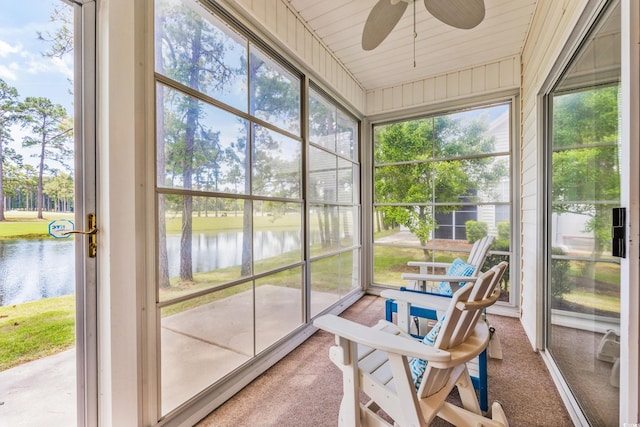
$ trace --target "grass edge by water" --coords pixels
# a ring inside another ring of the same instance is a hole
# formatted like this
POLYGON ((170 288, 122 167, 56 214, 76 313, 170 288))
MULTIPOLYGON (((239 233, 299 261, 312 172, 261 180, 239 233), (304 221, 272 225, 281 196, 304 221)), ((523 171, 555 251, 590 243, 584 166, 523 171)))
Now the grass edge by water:
POLYGON ((0 306, 0 372, 24 363, 52 355, 71 348, 75 345, 75 295, 63 296, 43 299, 14 305, 0 306))

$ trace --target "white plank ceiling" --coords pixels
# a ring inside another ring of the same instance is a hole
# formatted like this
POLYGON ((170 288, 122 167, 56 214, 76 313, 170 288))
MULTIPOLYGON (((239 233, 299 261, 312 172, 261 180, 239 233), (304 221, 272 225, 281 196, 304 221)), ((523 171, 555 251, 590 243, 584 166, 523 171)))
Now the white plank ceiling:
POLYGON ((335 55, 352 73, 365 90, 369 91, 490 62, 521 54, 537 0, 485 0, 486 13, 483 22, 473 29, 463 30, 451 27, 434 18, 425 8, 423 1, 417 0, 415 4, 416 37, 415 42, 415 68, 414 63, 414 40, 413 36, 414 8, 410 2, 403 17, 388 37, 373 51, 364 51, 361 46, 361 35, 367 16, 378 0, 288 0, 290 5, 335 55))

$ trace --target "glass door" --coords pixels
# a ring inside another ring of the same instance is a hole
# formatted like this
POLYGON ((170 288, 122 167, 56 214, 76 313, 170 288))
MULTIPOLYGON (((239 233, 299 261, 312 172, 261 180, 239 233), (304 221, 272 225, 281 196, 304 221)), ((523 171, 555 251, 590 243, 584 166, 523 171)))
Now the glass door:
POLYGON ((620 5, 613 5, 604 12, 569 64, 564 74, 548 97, 549 119, 549 183, 548 223, 547 348, 588 423, 594 426, 611 426, 619 424, 620 288, 620 264, 612 249, 612 211, 620 205, 620 111, 620 5))
POLYGON ((87 237, 69 232, 88 231, 87 216, 95 213, 94 63, 94 1, 29 1, 0 3, 0 417, 2 425, 37 426, 44 425, 87 426, 96 425, 95 282, 95 257, 91 257, 87 237))
POLYGON ((75 265, 76 289, 76 413, 78 426, 98 426, 97 345, 97 235, 99 223, 96 217, 96 91, 96 0, 77 0, 73 2, 74 13, 74 120, 75 216, 77 227, 82 232, 76 235, 75 265))

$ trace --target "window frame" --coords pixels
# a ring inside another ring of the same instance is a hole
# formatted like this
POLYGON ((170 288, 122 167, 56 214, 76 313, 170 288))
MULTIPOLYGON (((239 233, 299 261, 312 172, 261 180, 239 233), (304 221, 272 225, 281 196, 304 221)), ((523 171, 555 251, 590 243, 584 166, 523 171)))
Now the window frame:
MULTIPOLYGON (((520 202, 518 191, 520 184, 520 164, 517 160, 516 148, 520 133, 518 119, 520 115, 519 94, 512 91, 502 93, 446 102, 407 111, 370 116, 367 125, 367 138, 370 151, 365 154, 369 163, 363 181, 371 183, 366 188, 369 198, 366 202, 367 210, 363 214, 367 221, 368 227, 362 231, 367 233, 366 260, 368 282, 367 291, 374 294, 379 294, 383 289, 396 288, 389 285, 374 282, 374 245, 375 208, 376 204, 374 200, 374 170, 376 166, 373 148, 375 126, 440 116, 480 108, 504 104, 510 104, 509 122, 510 130, 510 141, 508 154, 510 163, 509 176, 510 180, 509 203, 494 204, 497 206, 510 206, 509 219, 511 228, 509 252, 497 251, 491 251, 492 254, 503 255, 508 255, 510 262, 509 275, 510 289, 508 302, 499 301, 490 308, 489 312, 502 315, 513 316, 519 316, 521 291, 520 286, 520 263, 515 261, 520 257, 519 235, 521 226, 518 215, 520 211, 520 202)), ((446 159, 435 159, 439 161, 446 159)), ((415 249, 419 247, 410 246, 415 249)))
MULTIPOLYGON (((203 0, 199 4, 220 21, 245 37, 249 46, 257 47, 274 62, 300 79, 299 106, 300 124, 297 135, 249 114, 249 108, 244 112, 211 97, 197 92, 167 77, 151 71, 150 76, 153 85, 161 84, 242 118, 300 142, 301 146, 301 167, 300 176, 301 194, 295 198, 261 196, 252 194, 238 194, 225 192, 192 190, 159 186, 155 172, 150 191, 151 210, 155 219, 149 247, 153 247, 155 255, 150 257, 151 264, 158 263, 157 223, 158 219, 157 194, 189 195, 242 200, 298 203, 301 211, 302 259, 297 262, 268 271, 237 279, 222 285, 226 288, 260 280, 271 275, 297 269, 302 271, 303 314, 300 326, 218 381, 211 384, 168 412, 161 409, 160 352, 160 310, 182 301, 198 298, 215 292, 222 288, 216 287, 193 293, 172 300, 160 301, 157 296, 157 265, 149 265, 151 275, 148 285, 154 289, 147 298, 150 307, 147 326, 147 358, 146 371, 149 378, 147 416, 152 424, 161 420, 163 424, 170 424, 175 420, 185 419, 198 408, 215 408, 236 391, 296 347, 313 331, 309 310, 311 284, 310 280, 311 258, 309 254, 308 222, 307 177, 309 141, 307 119, 309 89, 312 85, 338 106, 341 115, 355 119, 357 134, 355 138, 358 149, 351 161, 357 164, 359 176, 357 181, 358 201, 358 243, 350 249, 358 251, 359 262, 358 271, 359 286, 321 311, 339 313, 361 297, 364 293, 362 261, 362 199, 361 176, 362 126, 363 116, 356 112, 351 105, 334 90, 328 89, 321 83, 321 79, 315 79, 314 73, 268 42, 260 31, 214 2, 203 0)), ((157 143, 154 130, 156 125, 154 112, 151 128, 153 137, 149 140, 150 167, 155 170, 157 143)), ((150 3, 151 22, 155 22, 153 2, 150 3)), ((152 111, 156 111, 155 98, 148 103, 152 111)), ((349 249, 341 248, 343 254, 349 249)), ((153 44, 153 35, 150 39, 153 44)))
MULTIPOLYGON (((320 205, 331 206, 338 209, 338 217, 344 208, 351 208, 354 219, 354 225, 357 219, 357 237, 354 230, 351 245, 345 246, 340 245, 335 249, 330 250, 317 254, 312 254, 311 249, 312 240, 311 235, 312 228, 308 225, 304 228, 307 233, 307 258, 309 263, 307 270, 307 282, 309 286, 308 306, 310 311, 308 316, 309 320, 326 310, 321 310, 317 313, 311 312, 311 290, 313 289, 312 268, 313 263, 327 261, 332 258, 340 259, 350 253, 357 254, 358 262, 357 266, 359 287, 361 291, 365 288, 363 277, 363 238, 362 166, 361 157, 363 143, 361 121, 314 81, 309 81, 306 99, 308 105, 312 92, 323 101, 335 108, 335 121, 334 125, 336 138, 333 150, 311 140, 309 136, 309 108, 307 108, 305 121, 307 136, 305 148, 307 152, 305 164, 308 168, 306 172, 307 182, 305 186, 307 193, 305 197, 307 224, 311 223, 312 210, 320 205), (335 165, 336 179, 339 180, 340 162, 348 162, 352 167, 353 184, 351 202, 341 201, 336 193, 334 200, 325 202, 318 199, 312 199, 309 194, 312 181, 310 176, 312 172, 310 154, 312 150, 317 150, 324 155, 335 157, 335 165), (337 137, 340 129, 340 115, 351 119, 355 122, 356 136, 351 157, 339 153, 339 146, 337 137)), ((338 301, 356 291, 358 288, 352 288, 343 295, 339 294, 338 301)))

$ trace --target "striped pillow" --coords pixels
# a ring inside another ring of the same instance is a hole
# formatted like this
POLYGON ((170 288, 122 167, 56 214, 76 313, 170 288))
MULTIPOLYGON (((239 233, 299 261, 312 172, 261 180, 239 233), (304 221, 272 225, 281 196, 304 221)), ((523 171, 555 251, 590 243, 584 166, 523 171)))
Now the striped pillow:
MULTIPOLYGON (((414 384, 415 384, 416 390, 419 388, 423 376, 426 369, 427 363, 424 359, 414 358, 409 363, 410 370, 414 384)), ((444 321, 445 317, 444 314, 423 338, 422 343, 429 346, 433 346, 435 342, 440 329, 444 321)))
MULTIPOLYGON (((447 276, 462 277, 471 277, 475 271, 475 267, 466 263, 457 257, 452 263, 446 274, 447 276)), ((410 371, 417 391, 421 383, 427 365, 426 361, 418 358, 414 358, 409 363, 410 371)), ((441 327, 446 316, 442 315, 428 333, 423 337, 422 344, 433 346, 435 342, 441 327)), ((449 283, 443 281, 438 286, 438 291, 442 294, 451 296, 453 293, 449 283)), ((460 288, 468 282, 462 282, 459 284, 460 288)))
MULTIPOLYGON (((446 274, 447 276, 462 277, 471 277, 475 271, 475 267, 466 263, 459 258, 456 258, 450 266, 446 274)), ((451 296, 453 293, 449 282, 442 281, 437 288, 439 293, 451 296)), ((459 285, 461 287, 463 286, 468 282, 460 282, 459 285)))

